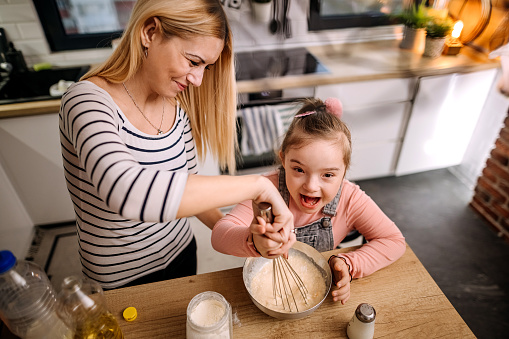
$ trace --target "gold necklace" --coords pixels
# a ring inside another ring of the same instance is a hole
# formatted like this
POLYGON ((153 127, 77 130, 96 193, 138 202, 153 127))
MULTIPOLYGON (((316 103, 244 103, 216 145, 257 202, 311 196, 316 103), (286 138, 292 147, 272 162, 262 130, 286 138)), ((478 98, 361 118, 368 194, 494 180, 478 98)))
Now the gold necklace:
POLYGON ((165 100, 164 97, 162 98, 163 102, 162 109, 162 115, 160 125, 158 129, 149 119, 148 119, 140 108, 137 104, 133 97, 127 88, 124 82, 122 84, 127 93, 136 107, 145 119, 153 128, 157 130, 158 135, 162 135, 163 133, 162 128, 161 130, 164 117, 164 104, 165 100))

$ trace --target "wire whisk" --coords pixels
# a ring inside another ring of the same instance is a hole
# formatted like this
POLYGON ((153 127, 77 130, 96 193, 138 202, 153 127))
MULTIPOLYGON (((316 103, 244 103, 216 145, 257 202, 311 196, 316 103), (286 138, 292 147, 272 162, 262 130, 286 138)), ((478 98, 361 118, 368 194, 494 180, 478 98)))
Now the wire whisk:
MULTIPOLYGON (((284 256, 280 256, 273 260, 273 295, 277 306, 280 300, 283 309, 292 312, 299 312, 298 304, 299 295, 300 295, 305 305, 308 305, 308 291, 304 283, 299 275, 293 268, 288 260, 284 256)), ((273 219, 271 205, 267 203, 260 203, 258 206, 259 212, 258 214, 268 222, 272 223, 273 219)))

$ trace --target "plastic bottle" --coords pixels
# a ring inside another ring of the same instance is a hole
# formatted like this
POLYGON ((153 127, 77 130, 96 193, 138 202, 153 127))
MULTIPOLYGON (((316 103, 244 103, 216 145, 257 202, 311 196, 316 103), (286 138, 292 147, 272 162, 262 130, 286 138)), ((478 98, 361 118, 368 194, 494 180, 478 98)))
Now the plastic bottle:
POLYGON ((120 339, 124 338, 123 334, 115 317, 107 309, 103 291, 99 284, 93 281, 86 279, 82 279, 76 276, 71 276, 64 279, 61 291, 58 296, 59 306, 58 311, 63 320, 75 331, 74 339, 120 339))
POLYGON ((55 292, 46 274, 40 267, 33 263, 16 259, 11 251, 0 251, 0 317, 14 335, 28 339, 41 339, 72 338, 72 331, 58 316, 56 310, 57 301, 55 292))

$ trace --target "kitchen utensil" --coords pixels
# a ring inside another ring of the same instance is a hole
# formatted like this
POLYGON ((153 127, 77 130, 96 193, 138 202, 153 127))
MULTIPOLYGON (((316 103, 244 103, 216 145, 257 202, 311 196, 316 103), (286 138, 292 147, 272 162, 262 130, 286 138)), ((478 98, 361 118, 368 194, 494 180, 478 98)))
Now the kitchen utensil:
POLYGON ((300 256, 310 263, 310 264, 315 266, 322 276, 325 283, 325 287, 323 292, 323 296, 317 304, 310 307, 309 309, 297 312, 283 312, 266 307, 261 300, 259 301, 253 296, 251 283, 254 277, 267 265, 271 265, 273 260, 260 257, 255 257, 247 258, 243 267, 243 278, 244 284, 252 301, 261 311, 270 316, 279 319, 297 319, 305 317, 314 312, 323 302, 327 296, 330 290, 332 281, 332 274, 328 262, 317 250, 310 246, 301 242, 296 242, 290 250, 289 253, 289 257, 300 256))
POLYGON ((278 4, 278 0, 273 0, 272 6, 273 13, 273 17, 271 22, 269 26, 269 29, 272 34, 276 34, 280 29, 281 25, 278 18, 278 12, 277 8, 278 4))
POLYGON ((283 15, 284 13, 283 22, 283 31, 285 38, 291 38, 292 35, 291 30, 291 25, 289 17, 290 0, 283 0, 283 15))
MULTIPOLYGON (((273 295, 277 306, 279 300, 281 302, 284 310, 288 310, 290 312, 299 312, 298 305, 295 298, 295 293, 300 293, 307 306, 307 297, 308 291, 302 280, 285 257, 280 256, 273 260, 273 277, 272 281, 273 295)), ((258 206, 259 214, 266 222, 271 223, 273 222, 273 218, 271 206, 269 203, 260 203, 258 206)))

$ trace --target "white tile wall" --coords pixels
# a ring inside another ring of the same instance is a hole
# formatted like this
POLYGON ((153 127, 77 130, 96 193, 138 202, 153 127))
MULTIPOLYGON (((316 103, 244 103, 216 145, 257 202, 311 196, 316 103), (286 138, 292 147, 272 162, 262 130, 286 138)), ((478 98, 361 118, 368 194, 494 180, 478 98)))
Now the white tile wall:
MULTIPOLYGON (((256 49, 271 49, 285 47, 294 47, 313 44, 336 43, 388 39, 393 39, 401 34, 400 29, 390 26, 374 28, 360 28, 325 31, 317 33, 307 31, 307 15, 309 0, 292 0, 290 8, 292 38, 286 39, 272 35, 268 29, 268 25, 255 22, 251 14, 250 4, 249 0, 243 0, 240 8, 236 9, 227 6, 230 0, 226 0, 225 9, 229 18, 234 37, 234 44, 236 51, 242 51, 256 49)), ((49 62, 58 66, 90 64, 99 63, 106 59, 111 53, 111 49, 106 48, 52 53, 47 42, 35 8, 31 0, 0 0, 0 27, 5 28, 8 39, 13 42, 16 48, 22 51, 29 66, 41 62, 49 62)))

